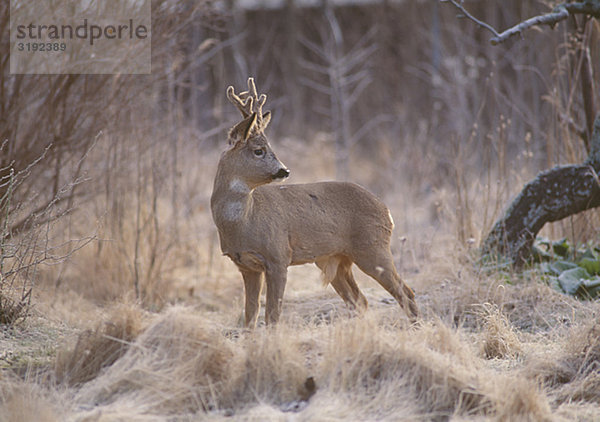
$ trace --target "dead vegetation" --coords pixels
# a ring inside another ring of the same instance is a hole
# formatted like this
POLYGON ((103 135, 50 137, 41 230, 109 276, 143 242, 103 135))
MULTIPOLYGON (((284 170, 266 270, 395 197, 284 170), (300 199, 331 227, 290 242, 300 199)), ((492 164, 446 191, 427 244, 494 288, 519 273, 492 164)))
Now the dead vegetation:
POLYGON ((130 344, 139 334, 141 330, 141 311, 137 308, 129 308, 125 305, 119 305, 116 309, 109 311, 109 316, 94 329, 90 329, 80 333, 72 349, 61 349, 57 355, 54 370, 57 382, 71 386, 79 385, 96 378, 102 369, 111 365, 121 357, 128 349, 130 344))
MULTIPOLYGON (((387 294, 366 277, 354 272, 370 308, 360 317, 348 309, 332 290, 323 288, 316 268, 290 267, 282 317, 278 326, 243 330, 243 285, 236 268, 218 252, 218 241, 208 206, 214 173, 231 119, 221 111, 226 86, 246 79, 227 66, 232 62, 257 71, 255 76, 274 88, 275 113, 269 136, 296 183, 330 179, 336 175, 336 136, 307 102, 326 103, 287 73, 282 77, 278 61, 254 50, 264 44, 282 52, 277 19, 250 11, 247 21, 261 42, 224 32, 212 10, 191 7, 208 3, 156 1, 153 9, 172 18, 155 21, 157 80, 101 77, 74 78, 0 76, 4 86, 22 83, 20 106, 2 119, 11 118, 30 103, 39 80, 53 81, 66 117, 90 105, 97 95, 79 99, 77 90, 61 91, 69 83, 107 89, 109 117, 121 107, 121 118, 97 117, 73 133, 89 150, 65 141, 37 171, 26 192, 43 191, 38 202, 16 210, 23 214, 50 201, 54 186, 67 186, 55 218, 37 220, 42 243, 19 243, 45 246, 48 239, 67 260, 46 261, 14 283, 16 303, 31 286, 27 317, 0 332, 0 422, 51 421, 245 420, 584 421, 599 419, 600 304, 556 293, 535 270, 525 276, 502 269, 478 267, 476 245, 520 185, 543 167, 581 159, 582 146, 559 116, 577 114, 577 98, 570 97, 568 63, 560 37, 541 44, 549 56, 519 45, 505 55, 479 47, 472 53, 473 32, 459 30, 453 16, 442 37, 424 31, 433 12, 422 2, 403 2, 405 9, 372 10, 353 23, 379 19, 384 30, 372 56, 380 61, 364 68, 365 80, 384 81, 359 95, 348 124, 359 134, 366 115, 376 119, 372 139, 349 145, 346 157, 351 179, 371 189, 389 205, 397 225, 392 254, 400 273, 414 289, 423 318, 412 326, 387 294), (399 45, 391 27, 405 28, 412 19, 418 27, 411 43, 399 45), (61 247, 73 239, 95 239, 74 253, 61 247), (443 59, 436 66, 423 55, 432 54, 437 41, 443 59), (70 184, 75 174, 85 177, 85 184, 70 184), (554 48, 561 61, 553 68, 554 48)), ((597 240, 598 215, 588 213, 548 227, 545 234, 556 239, 566 235, 573 243, 597 240)), ((37 139, 52 128, 8 125, 0 129, 8 137, 37 139)), ((508 12, 533 7, 520 1, 511 7, 479 5, 481 14, 512 22, 508 12)), ((298 17, 299 32, 308 33, 320 24, 316 13, 303 11, 298 17)), ((361 12, 350 6, 336 16, 343 23, 361 12)), ((8 236, 1 251, 27 237, 8 236)), ((356 34, 348 34, 349 46, 361 45, 356 34)))
MULTIPOLYGON (((445 303, 465 300, 464 307, 472 310, 472 324, 455 324, 431 315, 412 327, 398 308, 386 302, 376 287, 366 289, 371 308, 363 317, 344 315, 328 320, 311 318, 320 303, 330 303, 332 314, 343 310, 344 304, 333 292, 321 290, 316 270, 312 278, 300 283, 301 296, 312 290, 305 300, 290 301, 281 322, 274 327, 245 331, 235 316, 223 318, 241 298, 241 285, 236 299, 220 301, 217 312, 176 304, 159 313, 145 313, 136 305, 120 305, 107 312, 103 322, 93 330, 81 332, 76 339, 60 347, 50 372, 30 371, 19 378, 6 372, 3 379, 0 414, 11 415, 8 420, 24 420, 32 414, 23 407, 23 397, 49 421, 70 418, 77 420, 170 419, 247 420, 279 420, 288 418, 342 420, 352 419, 403 420, 587 420, 599 416, 590 404, 598 401, 598 325, 586 316, 599 312, 598 305, 565 297, 566 301, 584 313, 571 313, 554 305, 553 291, 548 287, 538 289, 539 299, 549 310, 549 316, 573 319, 552 328, 542 325, 522 331, 513 325, 530 313, 524 307, 505 314, 502 303, 491 298, 446 294, 444 304, 424 304, 428 315, 443 314, 445 303)), ((503 302, 530 294, 528 285, 506 286, 489 277, 479 281, 490 290, 504 288, 503 302)))

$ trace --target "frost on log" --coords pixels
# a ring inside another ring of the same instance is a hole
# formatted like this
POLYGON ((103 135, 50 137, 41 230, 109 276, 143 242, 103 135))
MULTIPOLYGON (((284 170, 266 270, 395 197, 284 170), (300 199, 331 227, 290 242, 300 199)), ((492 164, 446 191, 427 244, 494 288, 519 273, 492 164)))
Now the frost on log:
POLYGON ((482 254, 500 254, 509 259, 515 267, 519 267, 531 257, 532 246, 537 234, 546 223, 557 221, 585 210, 600 206, 600 181, 597 174, 600 170, 600 115, 595 120, 590 146, 590 153, 584 164, 560 166, 543 172, 527 184, 509 207, 504 216, 497 221, 482 245, 482 254))

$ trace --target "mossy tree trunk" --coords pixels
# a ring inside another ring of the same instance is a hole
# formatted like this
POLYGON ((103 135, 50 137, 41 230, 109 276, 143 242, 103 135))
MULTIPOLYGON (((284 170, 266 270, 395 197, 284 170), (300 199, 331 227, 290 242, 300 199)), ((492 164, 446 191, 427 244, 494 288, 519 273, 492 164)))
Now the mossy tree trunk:
POLYGON ((590 153, 587 160, 579 165, 569 165, 557 167, 541 173, 534 179, 525 185, 522 191, 512 203, 504 215, 495 224, 482 245, 482 254, 499 254, 509 259, 515 267, 519 267, 531 258, 532 245, 538 233, 546 223, 557 221, 580 212, 600 206, 600 180, 597 175, 600 171, 600 115, 595 120, 590 146, 590 153))

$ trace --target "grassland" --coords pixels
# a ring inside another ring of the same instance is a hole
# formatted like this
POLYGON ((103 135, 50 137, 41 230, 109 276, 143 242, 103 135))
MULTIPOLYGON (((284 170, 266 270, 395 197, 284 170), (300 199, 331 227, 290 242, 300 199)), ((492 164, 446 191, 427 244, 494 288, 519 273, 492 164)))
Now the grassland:
MULTIPOLYGON (((277 327, 260 327, 252 332, 242 329, 243 285, 235 267, 219 253, 206 202, 219 151, 204 156, 195 175, 200 182, 192 184, 197 206, 180 228, 179 241, 169 249, 159 278, 144 287, 151 300, 144 303, 135 300, 129 274, 116 274, 128 238, 105 240, 101 249, 92 244, 74 254, 65 266, 44 268, 35 292, 33 314, 23 323, 1 332, 0 421, 254 420, 595 420, 600 417, 598 363, 600 351, 599 305, 595 302, 579 301, 550 289, 534 272, 527 281, 518 275, 478 269, 473 239, 458 240, 456 213, 441 192, 422 194, 401 184, 384 196, 397 222, 393 249, 399 271, 416 292, 423 319, 412 326, 392 298, 373 281, 354 269, 371 306, 364 316, 353 315, 329 286, 323 288, 317 268, 308 265, 290 269, 282 321, 277 327)), ((274 140, 274 147, 300 181, 330 177, 325 145, 316 143, 301 151, 286 149, 286 140, 274 140)), ((356 175, 368 181, 368 165, 356 175)))

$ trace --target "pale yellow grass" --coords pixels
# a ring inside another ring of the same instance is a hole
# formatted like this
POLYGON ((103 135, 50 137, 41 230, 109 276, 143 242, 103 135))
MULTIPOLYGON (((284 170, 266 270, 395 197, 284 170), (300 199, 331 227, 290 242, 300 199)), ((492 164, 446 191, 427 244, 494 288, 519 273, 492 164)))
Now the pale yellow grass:
MULTIPOLYGON (((515 275, 511 286, 502 275, 477 271, 472 243, 456 240, 455 221, 447 217, 451 199, 435 192, 423 193, 417 187, 402 186, 401 179, 392 190, 373 185, 392 209, 397 228, 393 243, 395 261, 403 277, 415 290, 423 319, 411 326, 400 308, 379 285, 355 269, 357 279, 369 302, 369 310, 360 317, 349 311, 330 287, 324 288, 314 265, 290 268, 281 324, 249 332, 242 328, 243 286, 235 266, 221 255, 207 205, 217 152, 200 156, 189 151, 185 184, 187 213, 160 273, 148 287, 154 300, 141 306, 133 297, 129 253, 118 254, 133 243, 131 228, 119 239, 107 239, 100 250, 94 245, 77 253, 65 269, 47 268, 35 294, 35 322, 60 339, 50 345, 40 342, 36 354, 8 333, 2 344, 23 356, 19 362, 0 372, 0 421, 189 421, 193 420, 310 421, 380 420, 385 421, 545 421, 596 420, 600 419, 599 330, 596 321, 600 305, 594 302, 580 302, 555 292, 538 280, 525 283, 515 275), (442 216, 431 210, 446 208, 442 216), (36 359, 43 348, 46 359, 36 359)), ((280 153, 280 158, 304 181, 310 180, 311 162, 319 179, 331 175, 331 153, 325 143, 315 143, 312 148, 298 148, 280 153), (309 160, 315 153, 319 158, 316 164, 309 160)), ((168 225, 168 198, 160 198, 161 223, 168 225)), ((175 233, 164 230, 164 244, 170 244, 175 233)), ((14 329, 29 333, 32 323, 14 329)), ((142 265, 150 251, 141 249, 142 265)))
POLYGON ((423 322, 411 327, 397 307, 376 290, 366 289, 371 308, 363 317, 354 317, 334 294, 317 287, 311 292, 299 282, 302 291, 289 293, 283 322, 275 328, 262 327, 251 333, 242 329, 239 322, 240 304, 225 300, 215 312, 199 306, 170 306, 159 313, 145 313, 136 305, 121 305, 106 311, 103 322, 90 331, 82 332, 75 343, 62 349, 56 361, 56 375, 31 372, 22 381, 5 375, 2 384, 2 413, 10 421, 30 420, 30 409, 50 421, 65 420, 231 420, 334 420, 592 420, 600 414, 591 404, 598 403, 597 365, 598 355, 597 326, 585 316, 599 311, 596 304, 571 302, 569 307, 556 306, 555 295, 550 289, 505 285, 501 303, 494 300, 494 278, 483 278, 478 281, 488 287, 475 292, 467 286, 441 289, 448 302, 461 302, 449 317, 436 317, 447 312, 440 299, 421 303, 427 316, 423 322), (570 319, 568 324, 551 327, 541 321, 519 329, 516 325, 525 318, 519 305, 507 310, 507 303, 533 301, 552 307, 550 318, 570 319))

